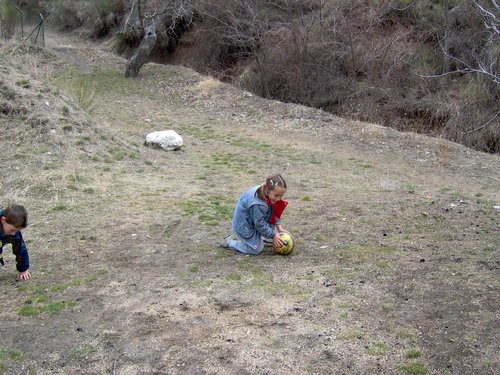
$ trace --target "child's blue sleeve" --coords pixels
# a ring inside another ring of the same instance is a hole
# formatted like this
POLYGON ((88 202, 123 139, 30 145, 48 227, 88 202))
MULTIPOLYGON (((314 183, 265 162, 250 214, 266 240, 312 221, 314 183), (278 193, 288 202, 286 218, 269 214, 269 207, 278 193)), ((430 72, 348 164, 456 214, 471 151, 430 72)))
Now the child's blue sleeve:
POLYGON ((23 272, 29 269, 29 259, 28 250, 23 240, 21 232, 17 232, 15 236, 16 243, 13 247, 13 252, 16 257, 16 267, 18 272, 23 272))
POLYGON ((274 238, 274 231, 272 226, 268 223, 267 218, 268 211, 265 206, 261 205, 254 205, 250 207, 250 213, 254 222, 256 230, 260 233, 262 237, 269 238, 274 238))

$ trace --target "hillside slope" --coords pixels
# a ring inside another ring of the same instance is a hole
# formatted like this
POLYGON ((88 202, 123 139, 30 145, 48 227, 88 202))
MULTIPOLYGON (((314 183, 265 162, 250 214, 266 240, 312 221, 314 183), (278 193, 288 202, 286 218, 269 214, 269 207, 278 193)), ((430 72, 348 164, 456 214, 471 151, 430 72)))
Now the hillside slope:
POLYGON ((1 52, 2 114, 0 118, 2 202, 21 202, 29 209, 31 225, 25 231, 32 262, 33 280, 16 283, 13 256, 5 250, 6 272, 0 273, 2 297, 0 336, 0 373, 75 374, 287 374, 485 374, 498 372, 498 278, 500 214, 500 165, 496 156, 479 153, 449 142, 360 122, 350 122, 310 108, 261 99, 179 66, 146 65, 137 79, 124 79, 125 61, 99 48, 65 36, 51 34, 47 38, 48 50, 3 45, 1 52), (216 242, 229 233, 232 209, 241 191, 280 171, 289 184, 285 226, 295 235, 299 245, 289 257, 276 256, 269 250, 257 257, 243 256, 218 247, 216 242), (184 137, 185 147, 179 152, 165 152, 143 146, 144 135, 152 130, 174 129, 184 137))

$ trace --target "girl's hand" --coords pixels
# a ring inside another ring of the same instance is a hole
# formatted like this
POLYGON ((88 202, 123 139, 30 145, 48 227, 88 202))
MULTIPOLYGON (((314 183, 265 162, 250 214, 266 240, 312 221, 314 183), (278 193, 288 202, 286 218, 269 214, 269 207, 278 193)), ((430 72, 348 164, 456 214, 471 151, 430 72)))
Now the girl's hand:
POLYGON ((284 243, 280 236, 280 232, 277 232, 274 237, 273 240, 273 246, 276 248, 278 248, 284 245, 284 243))
POLYGON ((19 272, 17 276, 17 279, 20 280, 26 280, 31 278, 31 275, 29 271, 25 271, 23 272, 19 272))

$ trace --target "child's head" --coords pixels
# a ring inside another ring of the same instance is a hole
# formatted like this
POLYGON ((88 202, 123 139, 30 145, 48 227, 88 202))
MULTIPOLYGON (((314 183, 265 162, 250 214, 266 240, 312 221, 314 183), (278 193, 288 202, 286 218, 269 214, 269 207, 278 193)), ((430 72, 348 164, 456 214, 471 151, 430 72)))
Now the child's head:
POLYGON ((285 179, 279 174, 267 177, 265 182, 263 186, 263 191, 264 195, 268 198, 271 203, 274 204, 278 201, 281 200, 286 191, 287 185, 285 179))
POLYGON ((13 204, 12 205, 3 210, 3 215, 0 220, 3 227, 4 233, 9 235, 13 235, 19 231, 27 227, 28 223, 28 215, 26 210, 22 205, 13 204))

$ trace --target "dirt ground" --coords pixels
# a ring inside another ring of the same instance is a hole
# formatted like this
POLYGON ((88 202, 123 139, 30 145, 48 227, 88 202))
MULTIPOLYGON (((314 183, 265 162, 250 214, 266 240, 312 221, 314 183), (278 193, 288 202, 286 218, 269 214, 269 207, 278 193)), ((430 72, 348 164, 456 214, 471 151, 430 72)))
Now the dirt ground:
POLYGON ((449 142, 359 122, 352 122, 306 107, 261 99, 179 66, 145 65, 137 79, 124 79, 125 61, 109 52, 109 43, 90 45, 70 35, 47 34, 47 51, 5 44, 0 51, 2 97, 0 123, 2 205, 14 201, 25 205, 30 213, 30 226, 23 232, 30 252, 32 280, 16 282, 13 255, 5 250, 6 268, 0 275, 0 374, 232 374, 236 375, 343 374, 499 374, 499 311, 500 165, 498 156, 479 153, 449 142), (216 246, 229 233, 232 210, 240 192, 278 171, 288 181, 285 227, 293 233, 298 244, 291 256, 278 256, 268 249, 259 256, 244 256, 216 246), (144 138, 149 131, 175 129, 186 143, 180 151, 168 152, 143 146, 144 138))

